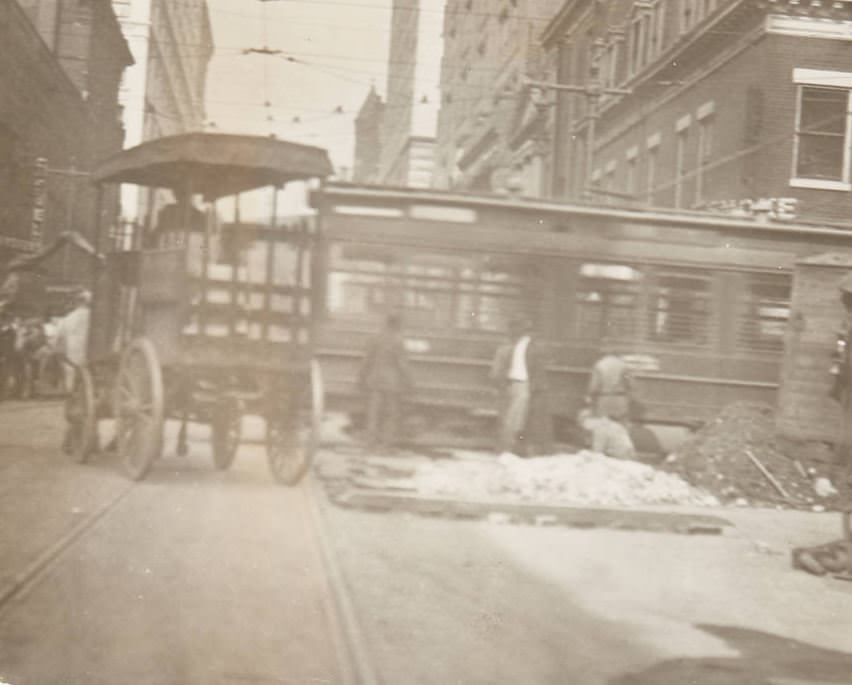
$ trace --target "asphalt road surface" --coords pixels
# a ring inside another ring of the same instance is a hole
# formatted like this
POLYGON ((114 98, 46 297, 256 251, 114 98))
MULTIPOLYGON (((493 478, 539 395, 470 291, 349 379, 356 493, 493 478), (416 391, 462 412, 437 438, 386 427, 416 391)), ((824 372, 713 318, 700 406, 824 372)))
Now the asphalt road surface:
POLYGON ((165 456, 142 484, 129 484, 109 457, 81 467, 57 454, 57 408, 0 409, 0 681, 13 685, 363 683, 408 684, 564 683, 626 685, 784 685, 852 682, 852 586, 790 571, 787 546, 824 540, 834 520, 795 513, 739 512, 736 532, 716 537, 521 526, 343 510, 328 504, 315 484, 287 490, 270 481, 259 445, 244 445, 231 472, 214 471, 202 431, 196 431, 189 459, 165 456))

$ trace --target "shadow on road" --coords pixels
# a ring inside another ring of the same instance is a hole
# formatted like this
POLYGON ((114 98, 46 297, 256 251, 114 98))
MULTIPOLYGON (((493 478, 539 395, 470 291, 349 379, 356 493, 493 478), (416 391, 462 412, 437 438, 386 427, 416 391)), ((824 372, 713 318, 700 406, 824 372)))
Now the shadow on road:
POLYGON ((731 647, 739 651, 741 656, 733 658, 693 658, 675 659, 657 664, 641 672, 620 676, 610 681, 610 685, 740 685, 772 685, 783 679, 799 679, 805 682, 834 683, 850 683, 852 679, 852 654, 822 648, 773 634, 738 627, 698 624, 698 628, 722 639, 731 647))

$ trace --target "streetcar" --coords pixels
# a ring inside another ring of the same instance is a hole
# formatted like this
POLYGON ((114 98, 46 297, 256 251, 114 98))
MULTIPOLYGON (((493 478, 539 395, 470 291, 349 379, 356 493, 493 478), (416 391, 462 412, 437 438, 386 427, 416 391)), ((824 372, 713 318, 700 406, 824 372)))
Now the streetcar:
POLYGON ((534 320, 537 335, 551 348, 550 389, 555 428, 570 434, 572 420, 583 405, 590 368, 605 346, 623 355, 632 366, 646 422, 696 426, 714 417, 725 404, 739 400, 775 403, 788 326, 793 267, 798 259, 830 250, 852 253, 851 227, 820 226, 682 210, 595 205, 427 189, 397 188, 326 182, 312 196, 323 241, 323 261, 327 277, 324 323, 318 345, 329 401, 358 412, 357 371, 366 341, 390 306, 401 312, 417 384, 410 401, 412 413, 463 431, 480 422, 484 431, 497 412, 488 374, 491 360, 511 318, 521 314, 534 320))
POLYGON ((94 243, 105 259, 93 278, 87 362, 74 368, 74 382, 66 403, 66 451, 80 463, 100 448, 99 421, 115 419, 115 446, 128 477, 142 480, 163 451, 165 420, 178 420, 177 453, 186 454, 188 422, 209 424, 214 467, 225 470, 233 464, 241 438, 242 417, 249 412, 266 418, 265 444, 271 475, 284 484, 295 484, 306 471, 317 444, 323 398, 322 381, 314 351, 316 292, 310 285, 315 271, 313 222, 278 223, 276 201, 286 183, 326 178, 332 171, 325 149, 269 138, 226 134, 192 133, 151 140, 105 160, 92 172, 101 205, 106 205, 120 185, 134 185, 147 208, 140 223, 107 231, 101 208, 97 213, 94 243), (240 197, 264 192, 272 205, 269 225, 241 220, 240 197), (233 220, 222 220, 229 209, 233 220))

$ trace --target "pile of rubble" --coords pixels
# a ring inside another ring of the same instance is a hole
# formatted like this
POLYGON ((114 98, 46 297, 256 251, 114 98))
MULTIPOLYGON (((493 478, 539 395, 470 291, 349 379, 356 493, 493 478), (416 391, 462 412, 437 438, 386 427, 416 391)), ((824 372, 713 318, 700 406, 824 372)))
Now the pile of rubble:
POLYGON ((760 403, 739 402, 730 405, 668 458, 664 467, 683 478, 693 485, 713 494, 722 501, 742 506, 765 505, 801 508, 835 508, 842 498, 827 478, 829 471, 824 462, 815 463, 803 458, 795 458, 785 453, 775 434, 773 406, 760 403))
POLYGON ((619 505, 668 504, 715 506, 719 504, 717 499, 698 488, 692 487, 676 474, 664 472, 638 462, 613 459, 588 451, 526 459, 505 455, 498 458, 456 452, 455 459, 439 461, 419 466, 409 478, 415 492, 424 495, 477 499, 498 497, 545 504, 619 505))

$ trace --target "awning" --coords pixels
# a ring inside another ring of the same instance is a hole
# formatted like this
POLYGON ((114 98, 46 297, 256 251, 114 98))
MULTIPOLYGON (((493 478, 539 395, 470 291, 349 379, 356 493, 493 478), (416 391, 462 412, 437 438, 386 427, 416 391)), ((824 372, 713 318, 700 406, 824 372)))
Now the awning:
POLYGON ((326 151, 322 148, 264 137, 199 132, 161 138, 146 142, 110 157, 95 168, 91 177, 98 183, 126 183, 144 186, 202 193, 208 200, 271 185, 279 186, 291 181, 328 177, 333 170, 326 151))

